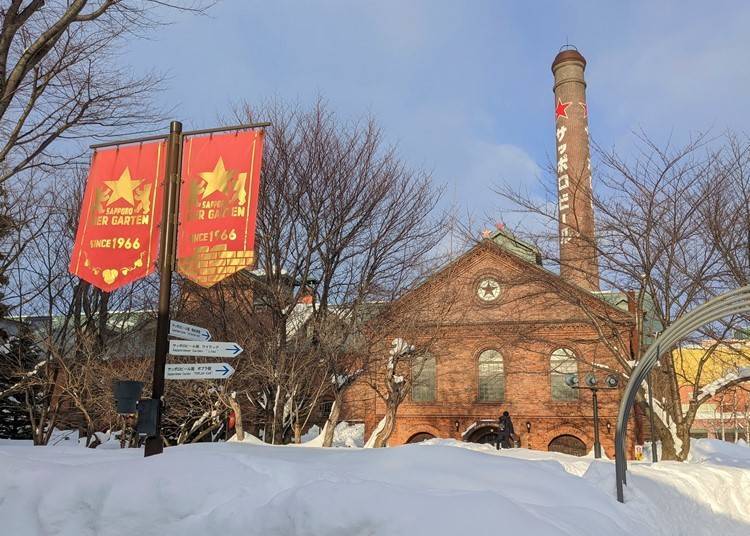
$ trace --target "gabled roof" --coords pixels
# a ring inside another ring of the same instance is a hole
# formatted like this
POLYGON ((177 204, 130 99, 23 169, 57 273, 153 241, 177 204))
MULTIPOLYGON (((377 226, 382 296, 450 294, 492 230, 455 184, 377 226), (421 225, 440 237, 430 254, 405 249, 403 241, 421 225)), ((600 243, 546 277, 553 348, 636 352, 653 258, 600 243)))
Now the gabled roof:
POLYGON ((408 295, 414 294, 447 271, 482 249, 491 251, 502 256, 515 264, 522 264, 524 269, 531 271, 542 279, 548 280, 558 287, 562 287, 579 296, 583 299, 602 306, 612 314, 624 320, 630 320, 633 316, 616 301, 610 302, 605 297, 606 293, 599 291, 593 292, 561 278, 559 274, 552 272, 541 265, 537 249, 530 245, 513 237, 513 241, 508 241, 508 235, 500 231, 492 236, 483 239, 462 254, 441 266, 398 300, 399 302, 408 295), (503 237, 499 240, 495 240, 499 235, 503 237), (535 252, 534 256, 530 255, 531 251, 535 252))

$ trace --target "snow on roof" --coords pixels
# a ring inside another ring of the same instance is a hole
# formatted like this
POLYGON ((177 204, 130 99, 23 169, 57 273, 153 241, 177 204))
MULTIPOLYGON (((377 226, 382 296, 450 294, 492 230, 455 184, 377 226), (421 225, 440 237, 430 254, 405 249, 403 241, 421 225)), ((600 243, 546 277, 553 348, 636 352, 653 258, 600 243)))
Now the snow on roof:
POLYGON ((312 304, 302 303, 297 303, 290 312, 287 319, 286 330, 287 336, 293 336, 310 318, 314 311, 314 307, 312 304))

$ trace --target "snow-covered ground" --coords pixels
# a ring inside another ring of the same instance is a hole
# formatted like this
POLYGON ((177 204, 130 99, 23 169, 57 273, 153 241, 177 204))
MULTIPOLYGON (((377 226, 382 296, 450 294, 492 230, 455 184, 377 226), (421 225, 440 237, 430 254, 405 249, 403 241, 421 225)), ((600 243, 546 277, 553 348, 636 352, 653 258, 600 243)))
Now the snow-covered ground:
POLYGON ((518 449, 498 452, 491 447, 435 439, 429 443, 384 449, 337 449, 276 447, 246 443, 197 444, 166 449, 163 455, 145 459, 138 449, 110 450, 75 448, 43 448, 0 443, 0 535, 181 535, 410 535, 414 534, 633 535, 750 535, 750 447, 707 440, 696 441, 689 463, 631 464, 625 505, 614 499, 614 468, 612 462, 518 449))

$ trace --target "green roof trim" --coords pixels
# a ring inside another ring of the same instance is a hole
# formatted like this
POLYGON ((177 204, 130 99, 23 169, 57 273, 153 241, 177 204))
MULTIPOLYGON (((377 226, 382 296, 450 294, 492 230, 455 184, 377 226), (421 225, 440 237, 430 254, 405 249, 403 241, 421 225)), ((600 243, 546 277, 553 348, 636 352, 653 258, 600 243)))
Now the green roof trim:
POLYGON ((538 248, 529 243, 518 238, 504 226, 500 228, 489 238, 503 249, 531 263, 541 266, 541 254, 538 248))

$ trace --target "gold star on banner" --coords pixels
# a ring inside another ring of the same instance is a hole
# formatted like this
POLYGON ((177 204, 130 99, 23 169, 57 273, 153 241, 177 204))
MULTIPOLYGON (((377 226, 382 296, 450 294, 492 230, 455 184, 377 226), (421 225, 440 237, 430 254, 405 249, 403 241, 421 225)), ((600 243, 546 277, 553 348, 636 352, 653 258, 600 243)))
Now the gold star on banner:
POLYGON ((226 169, 222 158, 220 156, 213 171, 199 173, 200 177, 206 182, 203 198, 207 197, 214 192, 218 191, 219 192, 224 193, 228 182, 232 177, 232 172, 226 169))
POLYGON ((107 207, 119 199, 123 199, 128 202, 131 206, 134 205, 134 191, 142 181, 140 180, 132 180, 130 173, 129 168, 126 168, 118 180, 114 181, 104 181, 107 186, 112 192, 107 203, 107 207))

